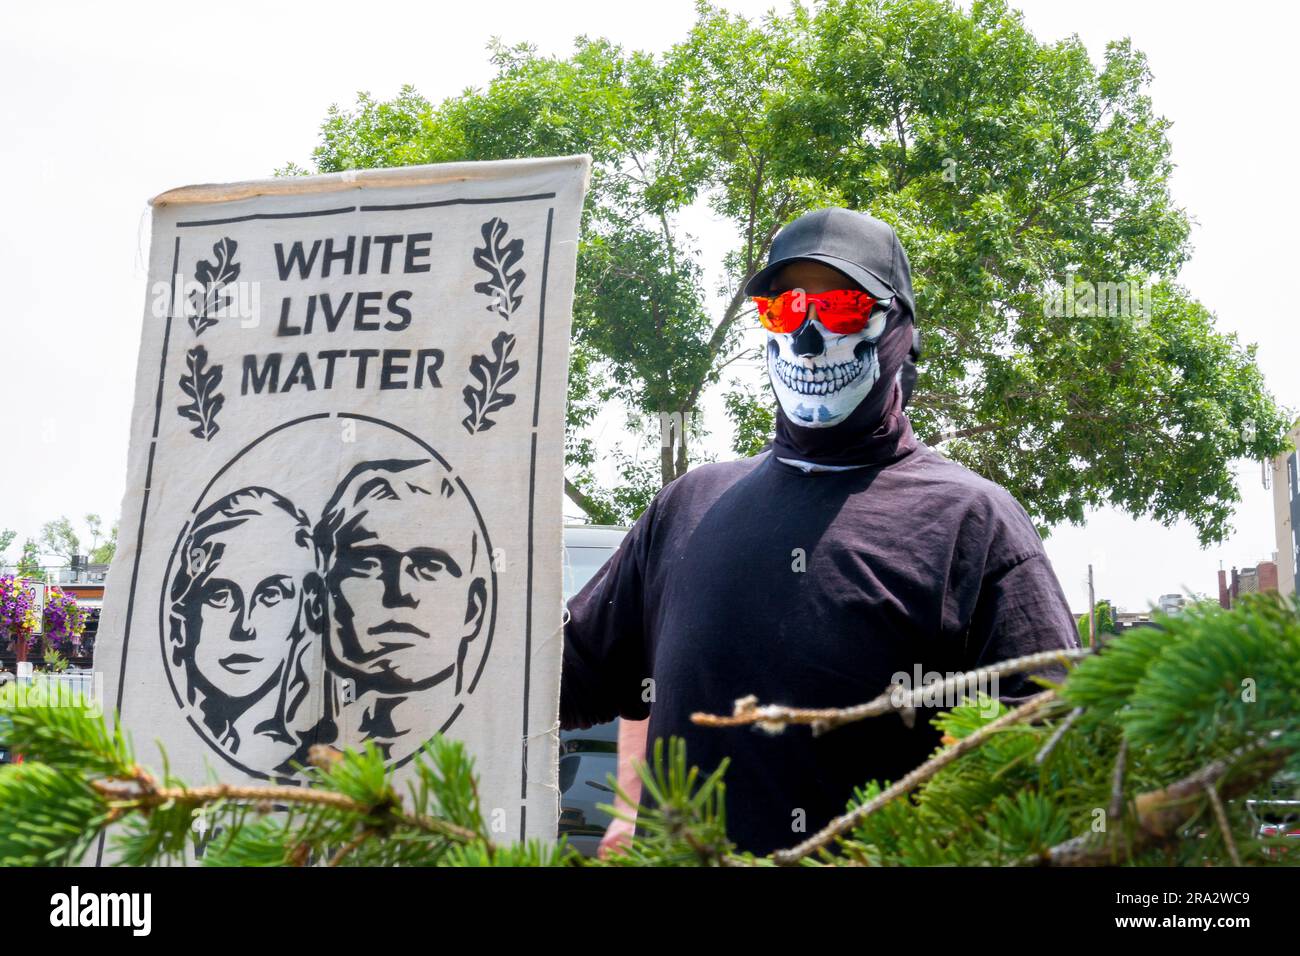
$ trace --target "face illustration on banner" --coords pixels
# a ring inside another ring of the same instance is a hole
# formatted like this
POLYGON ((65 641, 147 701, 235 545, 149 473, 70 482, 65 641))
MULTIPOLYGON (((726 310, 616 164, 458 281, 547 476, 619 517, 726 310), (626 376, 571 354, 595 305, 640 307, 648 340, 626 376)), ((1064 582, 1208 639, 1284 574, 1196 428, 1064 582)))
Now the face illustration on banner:
POLYGON ((266 686, 281 668, 285 657, 284 649, 300 618, 303 579, 314 571, 311 551, 296 540, 302 529, 285 529, 288 515, 263 514, 268 528, 247 520, 233 527, 215 547, 231 569, 232 578, 222 578, 223 568, 217 567, 199 591, 197 603, 200 637, 195 649, 194 664, 198 672, 209 675, 218 691, 232 698, 245 698, 266 686))
POLYGON ((451 679, 461 687, 467 646, 482 628, 487 582, 480 572, 481 546, 464 496, 428 461, 389 461, 361 463, 341 484, 322 521, 322 550, 331 555, 327 576, 331 622, 327 656, 333 671, 355 678, 361 688, 399 695, 427 689, 451 679))
POLYGON ((245 488, 224 497, 198 515, 185 546, 182 565, 172 583, 170 625, 173 663, 183 668, 187 700, 199 709, 204 723, 221 744, 236 753, 247 738, 258 736, 283 745, 294 743, 287 722, 294 716, 302 696, 290 692, 301 679, 301 656, 311 632, 320 630, 320 585, 309 519, 285 498, 265 488, 245 488))
POLYGON ((460 712, 486 656, 493 582, 486 537, 468 493, 443 464, 429 457, 366 459, 348 469, 314 520, 283 494, 260 485, 240 488, 199 509, 176 556, 167 602, 165 633, 173 689, 217 751, 258 776, 292 777, 314 743, 356 747, 373 741, 391 762, 405 762, 460 712))

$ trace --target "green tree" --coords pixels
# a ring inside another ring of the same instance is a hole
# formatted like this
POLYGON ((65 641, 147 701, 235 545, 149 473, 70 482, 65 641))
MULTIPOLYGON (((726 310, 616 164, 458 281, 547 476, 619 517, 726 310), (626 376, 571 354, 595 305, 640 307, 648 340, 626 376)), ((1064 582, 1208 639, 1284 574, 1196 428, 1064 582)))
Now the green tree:
POLYGON ((72 556, 81 553, 81 541, 72 524, 65 515, 44 524, 41 529, 39 541, 44 553, 57 555, 70 563, 72 556))
POLYGON ((0 529, 0 564, 4 559, 4 555, 16 536, 16 531, 9 529, 0 529))
MULTIPOLYGON (((1093 624, 1098 635, 1113 635, 1118 633, 1114 612, 1111 604, 1107 601, 1099 601, 1094 605, 1093 624)), ((1081 646, 1088 647, 1092 645, 1089 618, 1089 614, 1083 614, 1078 617, 1077 625, 1081 646)))
POLYGON ((101 533, 99 529, 100 520, 98 515, 87 515, 88 524, 91 518, 95 518, 95 523, 92 527, 93 538, 89 556, 89 563, 106 565, 111 563, 116 549, 119 530, 119 522, 114 522, 107 537, 102 542, 98 540, 101 533))
POLYGON ((87 528, 90 535, 90 550, 93 551, 99 544, 99 539, 103 536, 102 523, 102 519, 98 514, 92 513, 88 513, 83 517, 83 521, 87 528))
POLYGON ((724 395, 724 405, 726 412, 734 427, 732 450, 739 456, 751 456, 757 454, 771 438, 774 430, 775 409, 766 394, 757 395, 733 381, 733 388, 724 395))
POLYGON ((90 563, 107 564, 111 562, 117 545, 118 523, 114 523, 107 537, 104 537, 102 517, 95 513, 87 513, 83 518, 89 537, 88 546, 83 550, 84 541, 66 515, 45 523, 42 527, 39 540, 45 553, 57 555, 69 564, 73 555, 85 555, 90 563))
POLYGON ((47 580, 40 561, 40 554, 37 544, 30 538, 24 542, 21 556, 16 569, 16 576, 22 578, 41 581, 47 580))
MULTIPOLYGON (((618 500, 591 475, 597 455, 580 431, 607 399, 621 401, 656 434, 661 413, 691 419, 703 393, 742 354, 743 284, 764 262, 778 227, 805 211, 834 203, 868 211, 894 225, 911 255, 925 355, 911 408, 918 433, 976 471, 1009 487, 1041 525, 1082 520, 1087 507, 1106 504, 1165 522, 1191 521, 1204 543, 1224 538, 1237 495, 1234 460, 1269 457, 1282 449, 1284 417, 1266 390, 1251 348, 1216 330, 1213 314, 1174 281, 1189 252, 1189 218, 1170 196, 1168 123, 1151 108, 1147 60, 1126 41, 1112 42, 1097 65, 1077 38, 1040 43, 1002 0, 978 1, 965 11, 949 0, 829 0, 751 22, 700 2, 691 32, 662 55, 626 51, 606 40, 578 37, 572 56, 543 58, 529 45, 490 45, 496 75, 488 84, 433 105, 409 87, 387 103, 362 94, 353 109, 331 108, 312 159, 319 170, 590 152, 594 165, 579 254, 568 438, 569 494, 591 514, 628 520, 644 495, 618 500), (682 211, 701 202, 733 228, 724 289, 704 289, 697 246, 680 224, 682 211), (1141 308, 1118 297, 1132 280, 1141 308)), ((689 436, 678 447, 660 449, 658 483, 670 481, 695 461, 689 436)), ((737 414, 762 412, 742 394, 732 403, 737 414)), ((761 416, 739 430, 766 427, 761 416)))

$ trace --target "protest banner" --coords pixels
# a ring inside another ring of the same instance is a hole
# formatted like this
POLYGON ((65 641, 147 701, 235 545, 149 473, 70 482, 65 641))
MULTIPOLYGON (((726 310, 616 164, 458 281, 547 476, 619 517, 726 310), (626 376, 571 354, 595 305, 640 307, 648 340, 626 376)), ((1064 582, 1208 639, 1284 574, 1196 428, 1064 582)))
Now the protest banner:
POLYGON ((438 731, 464 742, 477 763, 483 808, 502 838, 554 837, 557 811, 556 738, 561 653, 562 493, 566 379, 578 226, 591 160, 571 157, 411 167, 177 189, 154 198, 149 293, 140 348, 120 542, 107 583, 94 667, 105 674, 107 710, 116 710, 145 762, 158 766, 155 739, 181 779, 295 783, 313 744, 359 748, 372 742, 400 774, 438 731))

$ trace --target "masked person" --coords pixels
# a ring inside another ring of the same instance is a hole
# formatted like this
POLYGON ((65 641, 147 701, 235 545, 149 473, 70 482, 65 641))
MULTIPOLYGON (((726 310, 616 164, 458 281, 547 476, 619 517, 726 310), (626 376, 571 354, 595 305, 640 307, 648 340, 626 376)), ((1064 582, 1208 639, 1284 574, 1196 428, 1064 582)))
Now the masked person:
MULTIPOLYGON (((709 772, 727 757, 727 832, 740 849, 762 854, 794 845, 843 812, 855 789, 870 780, 897 780, 931 755, 939 740, 925 709, 909 724, 893 715, 853 723, 814 738, 805 726, 770 735, 745 727, 718 729, 691 724, 694 712, 728 713, 739 698, 795 707, 843 707, 865 702, 914 674, 945 676, 1027 653, 1078 646, 1074 620, 1030 518, 1009 493, 918 442, 903 408, 911 385, 914 307, 908 259, 892 227, 867 215, 835 207, 806 214, 783 228, 774 241, 769 262, 747 285, 767 332, 766 362, 779 405, 771 448, 749 459, 701 465, 662 489, 606 564, 568 604, 561 698, 561 726, 584 727, 618 717, 649 720, 647 738, 684 737, 688 762, 709 772)), ((992 694, 1013 701, 1038 689, 1026 677, 1005 678, 992 694)))

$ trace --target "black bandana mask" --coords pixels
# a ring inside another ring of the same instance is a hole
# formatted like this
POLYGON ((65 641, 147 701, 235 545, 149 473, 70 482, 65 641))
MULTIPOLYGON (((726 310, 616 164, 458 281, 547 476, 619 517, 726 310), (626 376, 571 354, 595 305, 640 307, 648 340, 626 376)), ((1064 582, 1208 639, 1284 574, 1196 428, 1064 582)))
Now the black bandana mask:
MULTIPOLYGON (((883 330, 874 318, 858 341, 825 342, 828 337, 821 337, 828 351, 834 345, 853 354, 850 362, 861 363, 868 376, 875 369, 874 381, 852 410, 838 409, 843 416, 832 424, 800 424, 798 419, 814 422, 818 414, 825 415, 813 400, 820 389, 814 383, 812 399, 806 400, 791 388, 808 388, 792 375, 785 356, 795 341, 797 350, 814 366, 820 356, 809 356, 808 327, 782 337, 770 332, 768 348, 769 370, 779 397, 773 449, 775 456, 831 466, 880 464, 902 457, 915 447, 915 440, 904 407, 912 376, 908 365, 913 343, 913 316, 907 304, 895 296, 885 313, 883 330)), ((814 339, 811 348, 817 348, 818 340, 814 339)))

